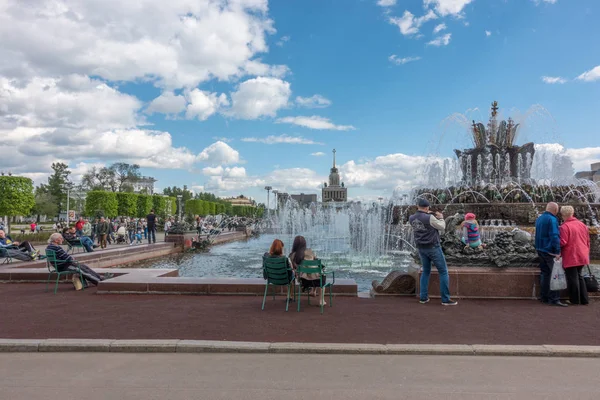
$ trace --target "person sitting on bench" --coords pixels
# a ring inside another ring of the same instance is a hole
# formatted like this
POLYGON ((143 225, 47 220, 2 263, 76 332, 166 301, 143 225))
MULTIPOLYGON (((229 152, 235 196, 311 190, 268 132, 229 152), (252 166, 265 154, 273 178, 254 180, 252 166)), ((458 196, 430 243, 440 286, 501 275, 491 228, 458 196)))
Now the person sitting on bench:
POLYGON ((76 271, 78 266, 84 279, 88 287, 90 283, 97 285, 101 281, 107 278, 100 275, 84 264, 79 263, 61 247, 64 239, 62 234, 54 233, 50 237, 46 250, 54 251, 56 258, 59 272, 68 270, 72 271, 76 271))
POLYGON ((89 237, 85 236, 78 237, 76 234, 76 227, 72 227, 64 230, 63 235, 64 239, 68 242, 73 245, 77 245, 80 243, 85 248, 87 252, 93 252, 93 249, 98 246, 95 246, 92 241, 89 237))
POLYGON ((21 261, 32 261, 38 258, 39 254, 31 244, 27 241, 19 243, 14 241, 6 234, 4 230, 0 230, 0 245, 6 252, 9 257, 14 258, 21 261))

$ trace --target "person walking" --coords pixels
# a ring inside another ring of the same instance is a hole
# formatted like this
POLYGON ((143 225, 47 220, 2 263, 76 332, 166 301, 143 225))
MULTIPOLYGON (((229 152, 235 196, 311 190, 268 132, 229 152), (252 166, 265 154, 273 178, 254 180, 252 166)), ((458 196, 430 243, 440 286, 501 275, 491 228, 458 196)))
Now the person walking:
POLYGON ((450 298, 449 283, 449 276, 446 261, 440 243, 440 233, 445 230, 445 222, 441 213, 437 212, 434 213, 430 211, 430 203, 425 199, 419 199, 417 205, 418 211, 409 218, 409 222, 412 227, 414 238, 422 264, 422 272, 420 280, 420 303, 424 304, 429 302, 428 290, 432 261, 438 270, 440 285, 440 293, 443 306, 448 306, 458 305, 458 303, 450 298))
POLYGON ((102 217, 101 216, 100 221, 97 225, 97 235, 98 233, 101 248, 104 249, 107 247, 107 238, 110 229, 109 224, 105 219, 106 218, 102 217))
POLYGON ((574 217, 574 208, 571 206, 563 206, 560 210, 564 223, 560 227, 560 241, 561 251, 569 295, 569 300, 572 305, 587 305, 589 302, 587 288, 582 275, 582 270, 584 265, 588 265, 590 261, 590 238, 587 226, 574 217))
POLYGON ((560 236, 559 225, 557 216, 559 209, 558 203, 551 202, 546 205, 546 211, 537 218, 535 228, 535 245, 540 261, 540 300, 545 304, 567 307, 568 305, 560 301, 559 292, 550 290, 550 282, 555 259, 560 258, 560 236))
POLYGON ((154 209, 151 209, 150 214, 148 214, 146 218, 147 222, 148 236, 148 244, 155 243, 156 243, 156 238, 155 234, 156 230, 156 216, 154 213, 154 209))

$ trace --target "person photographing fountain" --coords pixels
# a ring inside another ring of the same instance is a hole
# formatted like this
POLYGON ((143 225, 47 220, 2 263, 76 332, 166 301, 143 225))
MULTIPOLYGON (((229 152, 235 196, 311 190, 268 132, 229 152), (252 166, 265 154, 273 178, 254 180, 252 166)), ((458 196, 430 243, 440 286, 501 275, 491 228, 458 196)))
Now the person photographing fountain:
POLYGON ((567 307, 568 305, 560 301, 559 292, 550 290, 550 283, 555 260, 560 258, 561 249, 560 244, 561 244, 559 226, 557 215, 559 211, 558 203, 551 202, 546 205, 546 211, 537 218, 535 229, 535 247, 538 253, 540 260, 540 295, 542 303, 556 306, 567 307))
POLYGON ((434 263, 438 271, 440 284, 440 293, 443 306, 457 305, 458 303, 450 298, 449 285, 449 276, 446 261, 440 243, 440 233, 444 232, 445 228, 445 223, 442 212, 434 212, 430 211, 430 203, 425 199, 419 199, 417 205, 418 211, 409 218, 409 222, 412 227, 415 242, 422 264, 422 272, 420 280, 420 303, 424 304, 429 302, 428 292, 429 280, 431 272, 431 264, 434 263))

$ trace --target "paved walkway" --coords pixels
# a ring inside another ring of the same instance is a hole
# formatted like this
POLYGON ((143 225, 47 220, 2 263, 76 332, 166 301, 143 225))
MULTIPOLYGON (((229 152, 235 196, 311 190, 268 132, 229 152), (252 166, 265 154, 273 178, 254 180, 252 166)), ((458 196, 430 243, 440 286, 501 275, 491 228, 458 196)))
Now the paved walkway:
POLYGON ((600 359, 569 359, 442 356, 297 355, 215 354, 102 354, 98 353, 24 354, 0 354, 0 398, 15 400, 78 400, 83 397, 88 400, 105 399, 141 400, 242 399, 279 400, 305 398, 313 399, 443 399, 447 400, 518 399, 562 400, 567 399, 596 399, 598 384, 592 371, 600 370, 600 359))
POLYGON ((302 304, 302 311, 298 314, 293 307, 286 314, 284 300, 268 298, 265 311, 260 311, 262 297, 159 295, 95 295, 95 288, 76 293, 68 283, 60 286, 58 294, 44 293, 44 284, 0 284, 0 338, 34 339, 61 338, 154 339, 182 339, 281 342, 416 344, 508 344, 600 345, 600 301, 593 301, 589 306, 551 307, 532 300, 464 300, 456 307, 443 307, 435 301, 422 306, 413 298, 335 298, 333 308, 326 308, 324 315, 320 315, 318 307, 306 305, 306 298, 302 304))

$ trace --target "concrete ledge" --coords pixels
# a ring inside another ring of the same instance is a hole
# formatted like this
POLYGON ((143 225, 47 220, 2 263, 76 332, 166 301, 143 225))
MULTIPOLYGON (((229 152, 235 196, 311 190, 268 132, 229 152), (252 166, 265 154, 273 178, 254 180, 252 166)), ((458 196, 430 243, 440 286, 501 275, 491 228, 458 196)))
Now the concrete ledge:
POLYGON ((29 339, 0 339, 0 352, 39 352, 39 345, 43 340, 29 339))
POLYGON ((283 353, 290 354, 294 353, 313 354, 383 354, 387 353, 386 345, 376 344, 354 344, 332 343, 284 343, 272 343, 269 350, 272 353, 283 353))
POLYGON ((104 339, 48 339, 40 342, 38 350, 40 352, 109 352, 111 344, 114 340, 104 339))
POLYGON ((474 350, 472 345, 455 345, 433 344, 426 345, 408 344, 390 344, 386 346, 389 354, 408 354, 431 355, 474 355, 474 350))
POLYGON ((213 341, 191 340, 182 340, 178 342, 176 351, 180 353, 268 353, 271 344, 267 342, 250 342, 228 341, 213 341))
POLYGON ((387 344, 329 343, 305 343, 283 342, 278 343, 193 340, 122 340, 100 339, 0 339, 0 352, 119 352, 142 353, 266 353, 285 354, 364 354, 407 355, 437 355, 547 357, 584 357, 600 358, 600 346, 529 345, 457 345, 435 344, 387 344))
POLYGON ((488 356, 493 355, 505 356, 509 355, 522 356, 547 356, 551 355, 550 351, 545 346, 527 345, 472 345, 473 348, 476 355, 488 356))
POLYGON ((143 353, 172 353, 176 351, 179 340, 114 340, 110 346, 110 352, 120 352, 143 353))

